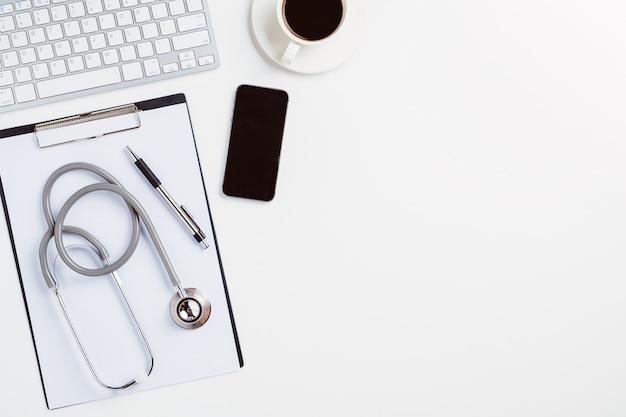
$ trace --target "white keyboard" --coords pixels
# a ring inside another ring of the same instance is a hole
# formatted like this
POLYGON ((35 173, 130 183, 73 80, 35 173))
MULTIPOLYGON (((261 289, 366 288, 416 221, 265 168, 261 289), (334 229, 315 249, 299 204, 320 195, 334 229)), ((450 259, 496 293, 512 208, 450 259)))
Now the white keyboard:
POLYGON ((218 68, 219 61, 210 17, 206 0, 8 0, 0 0, 0 112, 18 109, 77 96, 218 68))

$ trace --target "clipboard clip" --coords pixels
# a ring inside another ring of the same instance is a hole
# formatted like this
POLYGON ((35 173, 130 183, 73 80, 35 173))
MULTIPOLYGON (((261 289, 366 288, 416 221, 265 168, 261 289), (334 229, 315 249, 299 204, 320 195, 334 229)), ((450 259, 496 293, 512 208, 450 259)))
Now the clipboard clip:
POLYGON ((81 140, 98 138, 107 135, 121 132, 138 128, 141 126, 139 115, 139 110, 135 104, 121 106, 68 117, 38 124, 34 128, 35 137, 39 148, 43 148, 81 140))

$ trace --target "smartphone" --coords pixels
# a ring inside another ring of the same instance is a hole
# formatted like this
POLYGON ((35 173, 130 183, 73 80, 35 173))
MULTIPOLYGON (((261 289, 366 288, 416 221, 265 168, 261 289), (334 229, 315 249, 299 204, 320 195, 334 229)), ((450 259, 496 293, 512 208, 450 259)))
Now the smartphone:
POLYGON ((257 86, 242 85, 237 88, 236 94, 229 145, 224 176, 223 191, 226 195, 268 201, 274 198, 288 101, 288 96, 285 91, 257 86))

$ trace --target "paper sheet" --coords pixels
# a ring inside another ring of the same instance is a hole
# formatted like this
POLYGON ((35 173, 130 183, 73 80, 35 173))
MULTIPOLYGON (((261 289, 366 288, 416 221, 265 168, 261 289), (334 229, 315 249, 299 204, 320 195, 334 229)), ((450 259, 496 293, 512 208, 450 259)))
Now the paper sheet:
MULTIPOLYGON (((130 261, 120 269, 119 276, 130 302, 150 344, 154 357, 154 370, 146 380, 121 392, 129 393, 235 371, 240 368, 240 356, 226 295, 221 267, 186 103, 140 111, 141 128, 89 140, 39 148, 32 133, 0 139, 0 173, 20 276, 22 281, 45 392, 49 409, 120 395, 98 385, 92 376, 74 340, 53 292, 46 285, 39 266, 38 247, 47 227, 43 216, 41 199, 44 183, 52 172, 66 163, 80 161, 93 163, 110 172, 139 200, 152 219, 184 287, 195 287, 207 294, 212 304, 211 317, 203 327, 193 330, 181 329, 169 316, 169 303, 175 291, 144 228, 137 250, 130 261), (149 164, 178 203, 184 204, 207 233, 209 249, 202 249, 136 168, 125 147, 129 146, 149 164)), ((56 251, 52 242, 48 250, 50 263, 59 276, 59 289, 96 368, 103 379, 115 383, 127 381, 142 373, 148 366, 148 360, 139 337, 109 276, 99 277, 70 276, 66 267, 56 259, 56 251)), ((108 192, 95 192, 87 196, 71 209, 66 223, 83 227, 101 239, 115 261, 126 249, 130 236, 130 215, 122 199, 108 192)), ((52 206, 55 214, 66 199, 81 186, 102 180, 92 174, 76 170, 61 177, 52 191, 52 206)), ((68 236, 64 241, 64 245, 85 244, 68 236)))

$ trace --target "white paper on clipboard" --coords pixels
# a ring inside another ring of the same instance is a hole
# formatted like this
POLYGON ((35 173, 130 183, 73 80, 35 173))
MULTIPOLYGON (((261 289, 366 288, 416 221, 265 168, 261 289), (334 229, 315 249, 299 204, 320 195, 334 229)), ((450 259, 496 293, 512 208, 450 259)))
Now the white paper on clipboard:
MULTIPOLYGON (((41 148, 35 136, 33 125, 0 131, 0 188, 34 340, 47 406, 52 409, 119 395, 98 385, 90 373, 64 319, 56 299, 44 281, 38 259, 38 246, 47 227, 42 212, 41 194, 44 184, 51 173, 64 164, 79 161, 92 163, 106 169, 138 199, 150 216, 184 286, 200 288, 211 300, 211 317, 203 327, 192 330, 182 329, 169 318, 169 302, 175 291, 145 230, 133 258, 118 271, 125 291, 150 344, 155 359, 154 370, 146 380, 121 392, 129 393, 236 371, 243 364, 194 138, 185 97, 181 94, 134 104, 136 114, 124 113, 120 125, 110 121, 109 126, 125 126, 136 117, 139 125, 129 129, 119 129, 91 140, 75 140, 41 148), (136 168, 126 150, 126 145, 138 152, 157 169, 163 165, 160 176, 171 192, 192 212, 207 234, 209 249, 202 249, 136 168)), ((112 380, 132 378, 144 369, 145 354, 120 300, 108 277, 74 277, 65 272, 50 249, 49 261, 63 278, 60 289, 96 367, 112 380)), ((96 235, 109 249, 114 260, 127 248, 130 231, 130 218, 124 202, 106 193, 95 193, 76 205, 68 216, 68 223, 82 227, 96 235)), ((84 185, 100 180, 90 173, 76 171, 57 181, 53 189, 52 208, 57 210, 69 195, 84 185)), ((63 129, 74 129, 70 125, 57 127, 56 138, 63 129)), ((78 244, 69 237, 64 245, 78 244)))

